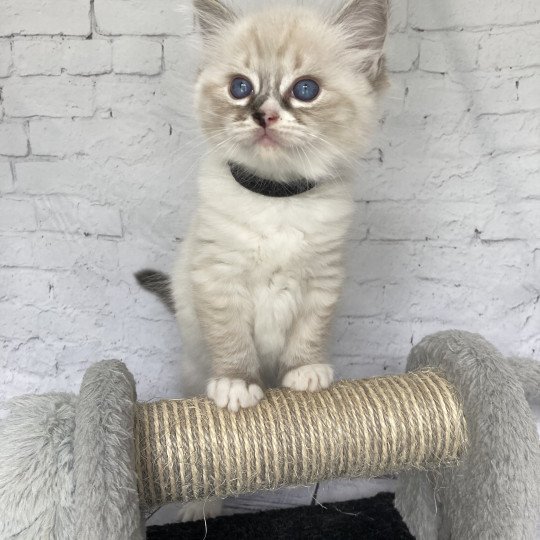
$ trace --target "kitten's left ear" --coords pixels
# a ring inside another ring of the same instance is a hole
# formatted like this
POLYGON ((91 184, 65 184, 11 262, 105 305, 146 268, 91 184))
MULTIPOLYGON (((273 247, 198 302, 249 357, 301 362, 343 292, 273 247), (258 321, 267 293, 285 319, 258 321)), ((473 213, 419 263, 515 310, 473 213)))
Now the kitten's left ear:
POLYGON ((361 51, 364 57, 360 66, 374 84, 380 84, 384 76, 384 66, 383 47, 387 32, 388 6, 388 0, 347 0, 334 15, 333 22, 343 28, 353 47, 361 51))
POLYGON ((210 36, 215 34, 222 30, 224 26, 235 21, 236 19, 236 14, 219 0, 193 0, 194 11, 201 27, 202 34, 206 36, 210 36))

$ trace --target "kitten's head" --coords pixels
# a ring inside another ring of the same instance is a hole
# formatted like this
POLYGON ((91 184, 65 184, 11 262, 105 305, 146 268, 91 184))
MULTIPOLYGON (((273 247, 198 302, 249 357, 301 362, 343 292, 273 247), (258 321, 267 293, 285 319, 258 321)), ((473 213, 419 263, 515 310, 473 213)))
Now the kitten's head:
POLYGON ((325 15, 315 10, 301 7, 275 7, 240 17, 219 0, 193 0, 204 40, 204 58, 197 85, 197 109, 203 129, 211 144, 225 159, 238 162, 261 174, 279 179, 294 176, 317 178, 328 174, 354 157, 371 131, 375 118, 377 98, 386 82, 382 49, 386 33, 387 0, 349 0, 336 12, 325 15))

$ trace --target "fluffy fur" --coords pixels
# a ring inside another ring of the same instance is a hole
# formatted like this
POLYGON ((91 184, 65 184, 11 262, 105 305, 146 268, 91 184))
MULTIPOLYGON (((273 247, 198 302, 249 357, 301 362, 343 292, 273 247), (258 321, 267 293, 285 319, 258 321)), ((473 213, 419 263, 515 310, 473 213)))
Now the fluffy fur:
POLYGON ((17 398, 4 405, 0 403, 0 412, 7 412, 0 422, 0 538, 23 540, 49 539, 62 540, 85 539, 110 539, 143 540, 145 535, 140 513, 134 453, 134 426, 135 382, 125 365, 117 361, 103 361, 95 364, 85 373, 79 396, 68 394, 50 394, 17 398))
POLYGON ((204 39, 204 55, 196 89, 196 106, 200 122, 211 148, 200 167, 198 207, 172 278, 172 292, 187 354, 184 378, 190 394, 206 393, 220 406, 234 410, 255 404, 263 397, 261 386, 281 384, 295 389, 316 391, 329 385, 333 378, 326 351, 328 332, 344 278, 342 252, 353 209, 351 190, 351 165, 372 129, 376 114, 376 103, 384 75, 382 47, 386 30, 386 3, 379 0, 351 0, 331 15, 296 6, 272 8, 241 16, 215 0, 195 0, 194 5, 204 39), (234 181, 226 164, 231 160, 260 176, 279 182, 308 177, 317 186, 307 193, 278 200, 250 192, 234 181), (290 89, 298 78, 314 78, 322 88, 318 98, 308 103, 295 99, 290 89), (239 74, 253 82, 254 93, 246 99, 236 100, 229 93, 230 81, 239 74), (266 128, 254 120, 255 112, 279 118, 266 128))

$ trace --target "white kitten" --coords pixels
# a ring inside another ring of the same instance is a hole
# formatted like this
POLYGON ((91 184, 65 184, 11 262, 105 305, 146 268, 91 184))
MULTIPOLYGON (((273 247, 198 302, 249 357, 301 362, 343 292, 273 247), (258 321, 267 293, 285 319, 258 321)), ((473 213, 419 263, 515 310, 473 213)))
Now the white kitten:
POLYGON ((239 16, 216 0, 193 0, 204 38, 204 57, 196 88, 198 116, 212 149, 200 166, 198 207, 170 283, 164 275, 150 271, 138 275, 141 284, 159 294, 171 306, 171 290, 185 348, 184 380, 189 394, 205 393, 219 405, 233 411, 254 405, 263 397, 262 386, 279 384, 297 390, 316 391, 329 385, 334 377, 327 355, 327 337, 344 278, 343 247, 353 211, 351 166, 375 122, 376 103, 385 81, 382 48, 386 32, 387 0, 351 0, 331 15, 300 7, 275 7, 249 15, 239 16))
POLYGON ((204 39, 204 54, 196 89, 198 116, 212 149, 199 168, 199 204, 171 282, 162 274, 148 270, 137 275, 145 287, 159 294, 177 314, 185 346, 185 378, 189 395, 206 392, 219 405, 233 411, 256 404, 263 396, 261 386, 280 384, 294 389, 316 391, 332 383, 332 371, 327 358, 327 336, 344 277, 342 252, 353 209, 350 167, 374 125, 377 99, 385 82, 382 48, 386 32, 386 0, 350 0, 332 15, 301 7, 275 7, 240 17, 217 0, 193 0, 204 39))

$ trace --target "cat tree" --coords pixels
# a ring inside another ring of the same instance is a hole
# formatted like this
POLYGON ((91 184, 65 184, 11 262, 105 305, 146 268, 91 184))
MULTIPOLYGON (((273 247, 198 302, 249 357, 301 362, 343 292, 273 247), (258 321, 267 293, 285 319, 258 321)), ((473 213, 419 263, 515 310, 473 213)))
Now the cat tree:
POLYGON ((167 502, 192 500, 316 482, 323 479, 400 473, 395 505, 416 538, 533 538, 540 505, 540 454, 535 424, 519 377, 538 398, 540 366, 533 363, 519 364, 529 372, 518 374, 515 363, 506 360, 481 337, 463 332, 446 332, 426 338, 410 352, 406 375, 336 383, 330 389, 313 394, 272 389, 258 406, 232 414, 204 399, 176 400, 136 404, 134 380, 123 363, 114 361, 100 362, 87 370, 78 396, 63 394, 21 397, 10 403, 10 414, 0 423, 0 504, 3 510, 0 537, 24 537, 144 539, 143 512, 167 502))

